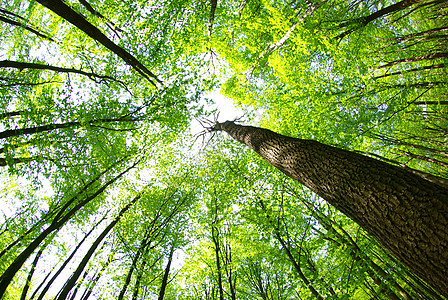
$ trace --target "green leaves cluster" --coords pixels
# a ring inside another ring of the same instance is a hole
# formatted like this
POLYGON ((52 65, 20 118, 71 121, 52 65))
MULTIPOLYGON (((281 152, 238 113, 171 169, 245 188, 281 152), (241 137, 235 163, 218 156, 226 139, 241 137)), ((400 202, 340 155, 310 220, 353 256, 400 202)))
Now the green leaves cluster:
POLYGON ((252 152, 219 135, 201 146, 189 132, 191 120, 208 114, 206 94, 216 88, 246 110, 255 109, 261 125, 291 136, 312 139, 381 156, 389 162, 446 177, 446 41, 446 4, 442 1, 421 1, 395 11, 386 10, 395 4, 389 1, 229 1, 225 2, 96 0, 63 2, 125 52, 120 55, 38 2, 12 0, 3 2, 0 11, 0 158, 2 201, 8 208, 1 218, 0 273, 6 273, 22 253, 30 252, 6 284, 5 299, 15 299, 25 292, 35 256, 41 245, 43 250, 25 298, 53 298, 59 291, 55 283, 43 294, 44 287, 62 264, 64 271, 56 280, 63 283, 70 278, 88 251, 108 225, 117 222, 97 247, 70 292, 86 300, 88 295, 100 299, 148 299, 161 297, 162 286, 166 286, 165 299, 290 299, 339 298, 343 299, 441 297, 389 256, 357 225, 298 184, 284 177, 252 152), (124 55, 132 56, 155 77, 145 77, 124 55), (69 254, 83 242, 82 246, 71 259, 69 254), (40 244, 29 248, 41 236, 40 244), (129 209, 118 215, 129 204, 129 209))

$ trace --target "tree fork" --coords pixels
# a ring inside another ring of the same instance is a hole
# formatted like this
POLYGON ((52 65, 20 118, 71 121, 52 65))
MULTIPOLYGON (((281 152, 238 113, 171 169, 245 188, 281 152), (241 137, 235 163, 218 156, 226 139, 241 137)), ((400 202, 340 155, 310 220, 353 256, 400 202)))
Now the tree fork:
POLYGON ((369 233, 400 261, 443 295, 448 296, 446 281, 448 277, 448 190, 398 167, 352 152, 331 146, 312 140, 299 139, 281 135, 267 129, 238 125, 231 121, 217 123, 209 130, 227 132, 232 138, 250 147, 272 165, 291 178, 300 182, 309 188, 357 223, 369 233))

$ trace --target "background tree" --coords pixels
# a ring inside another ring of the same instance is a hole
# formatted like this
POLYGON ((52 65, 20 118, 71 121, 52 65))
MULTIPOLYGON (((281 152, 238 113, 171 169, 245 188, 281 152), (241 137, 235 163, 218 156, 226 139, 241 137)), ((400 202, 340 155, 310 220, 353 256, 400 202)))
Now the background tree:
MULTIPOLYGON (((211 118, 215 105, 206 95, 219 90, 245 111, 245 121, 289 136, 313 140, 370 156, 414 173, 439 186, 447 186, 446 35, 448 26, 446 1, 250 1, 140 1, 92 0, 43 2, 7 0, 0 7, 0 197, 2 201, 0 223, 0 274, 16 269, 3 298, 55 298, 100 234, 131 198, 144 191, 144 195, 120 219, 94 251, 67 297, 71 299, 163 298, 168 299, 303 299, 317 294, 322 297, 365 299, 444 299, 437 291, 391 256, 375 238, 307 188, 280 173, 246 147, 218 135, 200 142, 195 118, 211 118), (18 269, 13 264, 28 247, 28 252, 18 269), (135 163, 134 167, 113 182, 113 178, 135 163), (49 227, 45 239, 35 243, 49 227), (104 215, 110 220, 98 223, 104 215)), ((436 241, 441 230, 429 235, 436 241)), ((402 208, 403 215, 413 210, 402 208)))

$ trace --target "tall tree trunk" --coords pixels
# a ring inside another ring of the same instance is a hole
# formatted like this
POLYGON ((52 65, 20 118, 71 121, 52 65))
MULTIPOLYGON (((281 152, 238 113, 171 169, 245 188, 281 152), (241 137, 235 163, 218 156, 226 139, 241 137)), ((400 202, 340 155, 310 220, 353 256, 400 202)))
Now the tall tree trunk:
POLYGON ((68 294, 74 286, 76 282, 79 277, 93 254, 101 242, 118 222, 124 214, 143 194, 139 194, 129 203, 123 208, 122 208, 117 216, 103 231, 98 237, 89 249, 70 278, 67 281, 66 285, 58 296, 56 300, 64 300, 67 298, 68 294))
POLYGON ((60 67, 44 64, 23 62, 7 60, 2 60, 0 63, 0 68, 13 68, 21 70, 26 69, 31 69, 48 70, 63 73, 73 73, 83 75, 88 77, 92 79, 107 79, 120 82, 120 81, 110 76, 104 75, 100 75, 92 72, 88 72, 77 69, 71 68, 66 68, 60 67))
POLYGON ((220 300, 224 300, 224 294, 222 282, 222 281, 221 259, 219 254, 220 252, 219 236, 219 232, 216 227, 215 223, 213 223, 211 228, 212 230, 212 239, 214 246, 216 264, 217 272, 217 279, 219 291, 219 298, 220 300))
POLYGON ((16 129, 10 129, 0 132, 0 139, 23 135, 27 135, 60 129, 75 127, 75 128, 88 125, 93 126, 104 123, 125 122, 134 121, 138 121, 138 119, 130 119, 112 118, 110 119, 102 119, 94 120, 86 122, 76 121, 71 122, 50 124, 33 127, 16 129))
POLYGON ((143 259, 140 268, 140 272, 138 272, 137 278, 136 278, 133 290, 132 300, 137 300, 140 288, 141 280, 143 276, 146 265, 147 260, 145 259, 143 259))
POLYGON ((357 223, 374 237, 400 261, 430 284, 443 295, 448 296, 448 287, 445 282, 448 277, 448 190, 407 171, 392 165, 352 152, 327 145, 311 140, 305 140, 284 136, 269 130, 250 126, 242 126, 229 121, 217 124, 210 130, 219 131, 226 131, 231 137, 253 149, 267 161, 288 176, 302 183, 357 223))
POLYGON ((419 2, 423 2, 426 0, 403 0, 394 4, 383 8, 370 15, 361 17, 356 19, 345 22, 339 25, 340 28, 347 27, 353 25, 355 27, 342 33, 337 37, 340 39, 360 28, 365 27, 369 23, 383 16, 391 14, 405 9, 419 2))
MULTIPOLYGON (((0 16, 0 21, 1 21, 14 26, 20 27, 33 33, 42 38, 47 39, 54 42, 54 41, 48 34, 40 32, 39 30, 34 29, 26 24, 12 19, 10 19, 4 16, 0 16)), ((0 8, 0 12, 13 16, 24 21, 26 21, 26 20, 15 14, 0 8)))
POLYGON ((380 69, 393 66, 402 63, 413 62, 422 61, 426 61, 440 59, 448 58, 448 52, 436 52, 438 53, 433 53, 424 55, 407 58, 399 59, 395 61, 387 63, 376 68, 380 69))
POLYGON ((161 288, 160 288, 158 300, 163 300, 164 298, 165 293, 167 285, 168 285, 168 278, 170 270, 174 252, 175 248, 175 245, 173 241, 173 245, 171 247, 168 259, 167 266, 166 264, 164 275, 162 281, 161 288))
POLYGON ((88 299, 92 293, 94 288, 99 280, 102 274, 109 265, 113 260, 114 252, 112 252, 109 256, 106 262, 102 267, 96 274, 89 284, 87 289, 84 292, 80 300, 88 300, 88 299))
MULTIPOLYGON (((20 236, 19 237, 0 252, 0 258, 13 248, 15 246, 23 242, 25 237, 35 230, 36 230, 42 227, 45 222, 55 214, 55 212, 49 212, 41 219, 40 219, 28 229, 25 233, 20 236)), ((1 164, 1 160, 0 158, 0 162, 1 164)))
POLYGON ((52 270, 48 270, 46 275, 45 276, 41 281, 39 285, 35 288, 33 292, 29 298, 29 300, 33 300, 39 291, 44 285, 47 281, 47 279, 51 276, 52 272, 56 269, 57 264, 56 264, 50 269, 52 270))

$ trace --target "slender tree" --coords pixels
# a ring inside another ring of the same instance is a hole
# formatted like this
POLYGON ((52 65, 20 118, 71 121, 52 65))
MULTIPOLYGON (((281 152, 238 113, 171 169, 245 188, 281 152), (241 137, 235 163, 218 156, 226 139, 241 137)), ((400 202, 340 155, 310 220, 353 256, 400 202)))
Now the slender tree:
POLYGON ((132 201, 130 201, 127 205, 121 209, 119 213, 116 217, 102 232, 91 246, 86 254, 72 275, 67 281, 64 287, 61 292, 57 297, 58 300, 62 300, 67 298, 68 294, 74 286, 79 277, 93 254, 99 245, 102 241, 120 220, 123 215, 127 212, 127 210, 141 198, 142 194, 138 194, 132 201))
POLYGON ((302 183, 356 222, 374 237, 400 261, 420 276, 442 294, 448 297, 448 289, 445 281, 448 275, 448 190, 398 167, 352 152, 320 143, 316 141, 294 138, 278 134, 270 130, 249 126, 238 125, 231 121, 216 123, 210 130, 215 131, 225 131, 234 139, 248 146, 264 158, 268 162, 288 176, 302 183))
POLYGON ((175 249, 175 243, 173 240, 173 244, 171 246, 170 251, 168 257, 167 265, 166 265, 162 282, 159 293, 158 300, 163 300, 166 290, 166 288, 169 282, 169 280, 168 280, 172 262, 175 249))
POLYGON ((133 257, 132 262, 126 277, 125 282, 123 286, 117 299, 120 300, 124 299, 125 294, 130 283, 132 278, 133 272, 136 270, 140 257, 144 254, 150 243, 150 238, 152 237, 151 233, 153 233, 147 229, 144 236, 141 241, 140 245, 133 257))
POLYGON ((263 201, 259 198, 259 203, 261 208, 265 214, 266 218, 272 227, 273 227, 275 236, 281 245, 283 250, 285 251, 287 256, 300 278, 303 282, 305 286, 307 286, 315 298, 316 299, 322 300, 324 299, 320 293, 315 289, 312 282, 307 278, 303 272, 300 263, 300 259, 298 262, 295 258, 288 244, 281 235, 279 227, 274 223, 269 214, 263 201))
MULTIPOLYGON (((78 199, 79 195, 86 191, 90 185, 100 178, 96 178, 83 187, 80 192, 67 202, 59 211, 49 226, 36 237, 15 259, 0 277, 0 298, 2 297, 14 276, 33 252, 40 244, 43 241, 53 232, 58 230, 82 208, 94 199, 115 182, 126 174, 131 169, 137 164, 134 164, 104 184, 91 195, 82 200, 70 209, 69 206, 78 199)), ((106 170, 103 174, 107 172, 106 170)))
POLYGON ((59 268, 51 278, 45 286, 43 290, 41 292, 37 300, 42 300, 45 295, 53 283, 59 275, 64 269, 75 255, 76 253, 85 241, 90 235, 105 218, 106 218, 107 214, 103 216, 100 221, 93 225, 89 231, 78 244, 70 254, 59 268))

